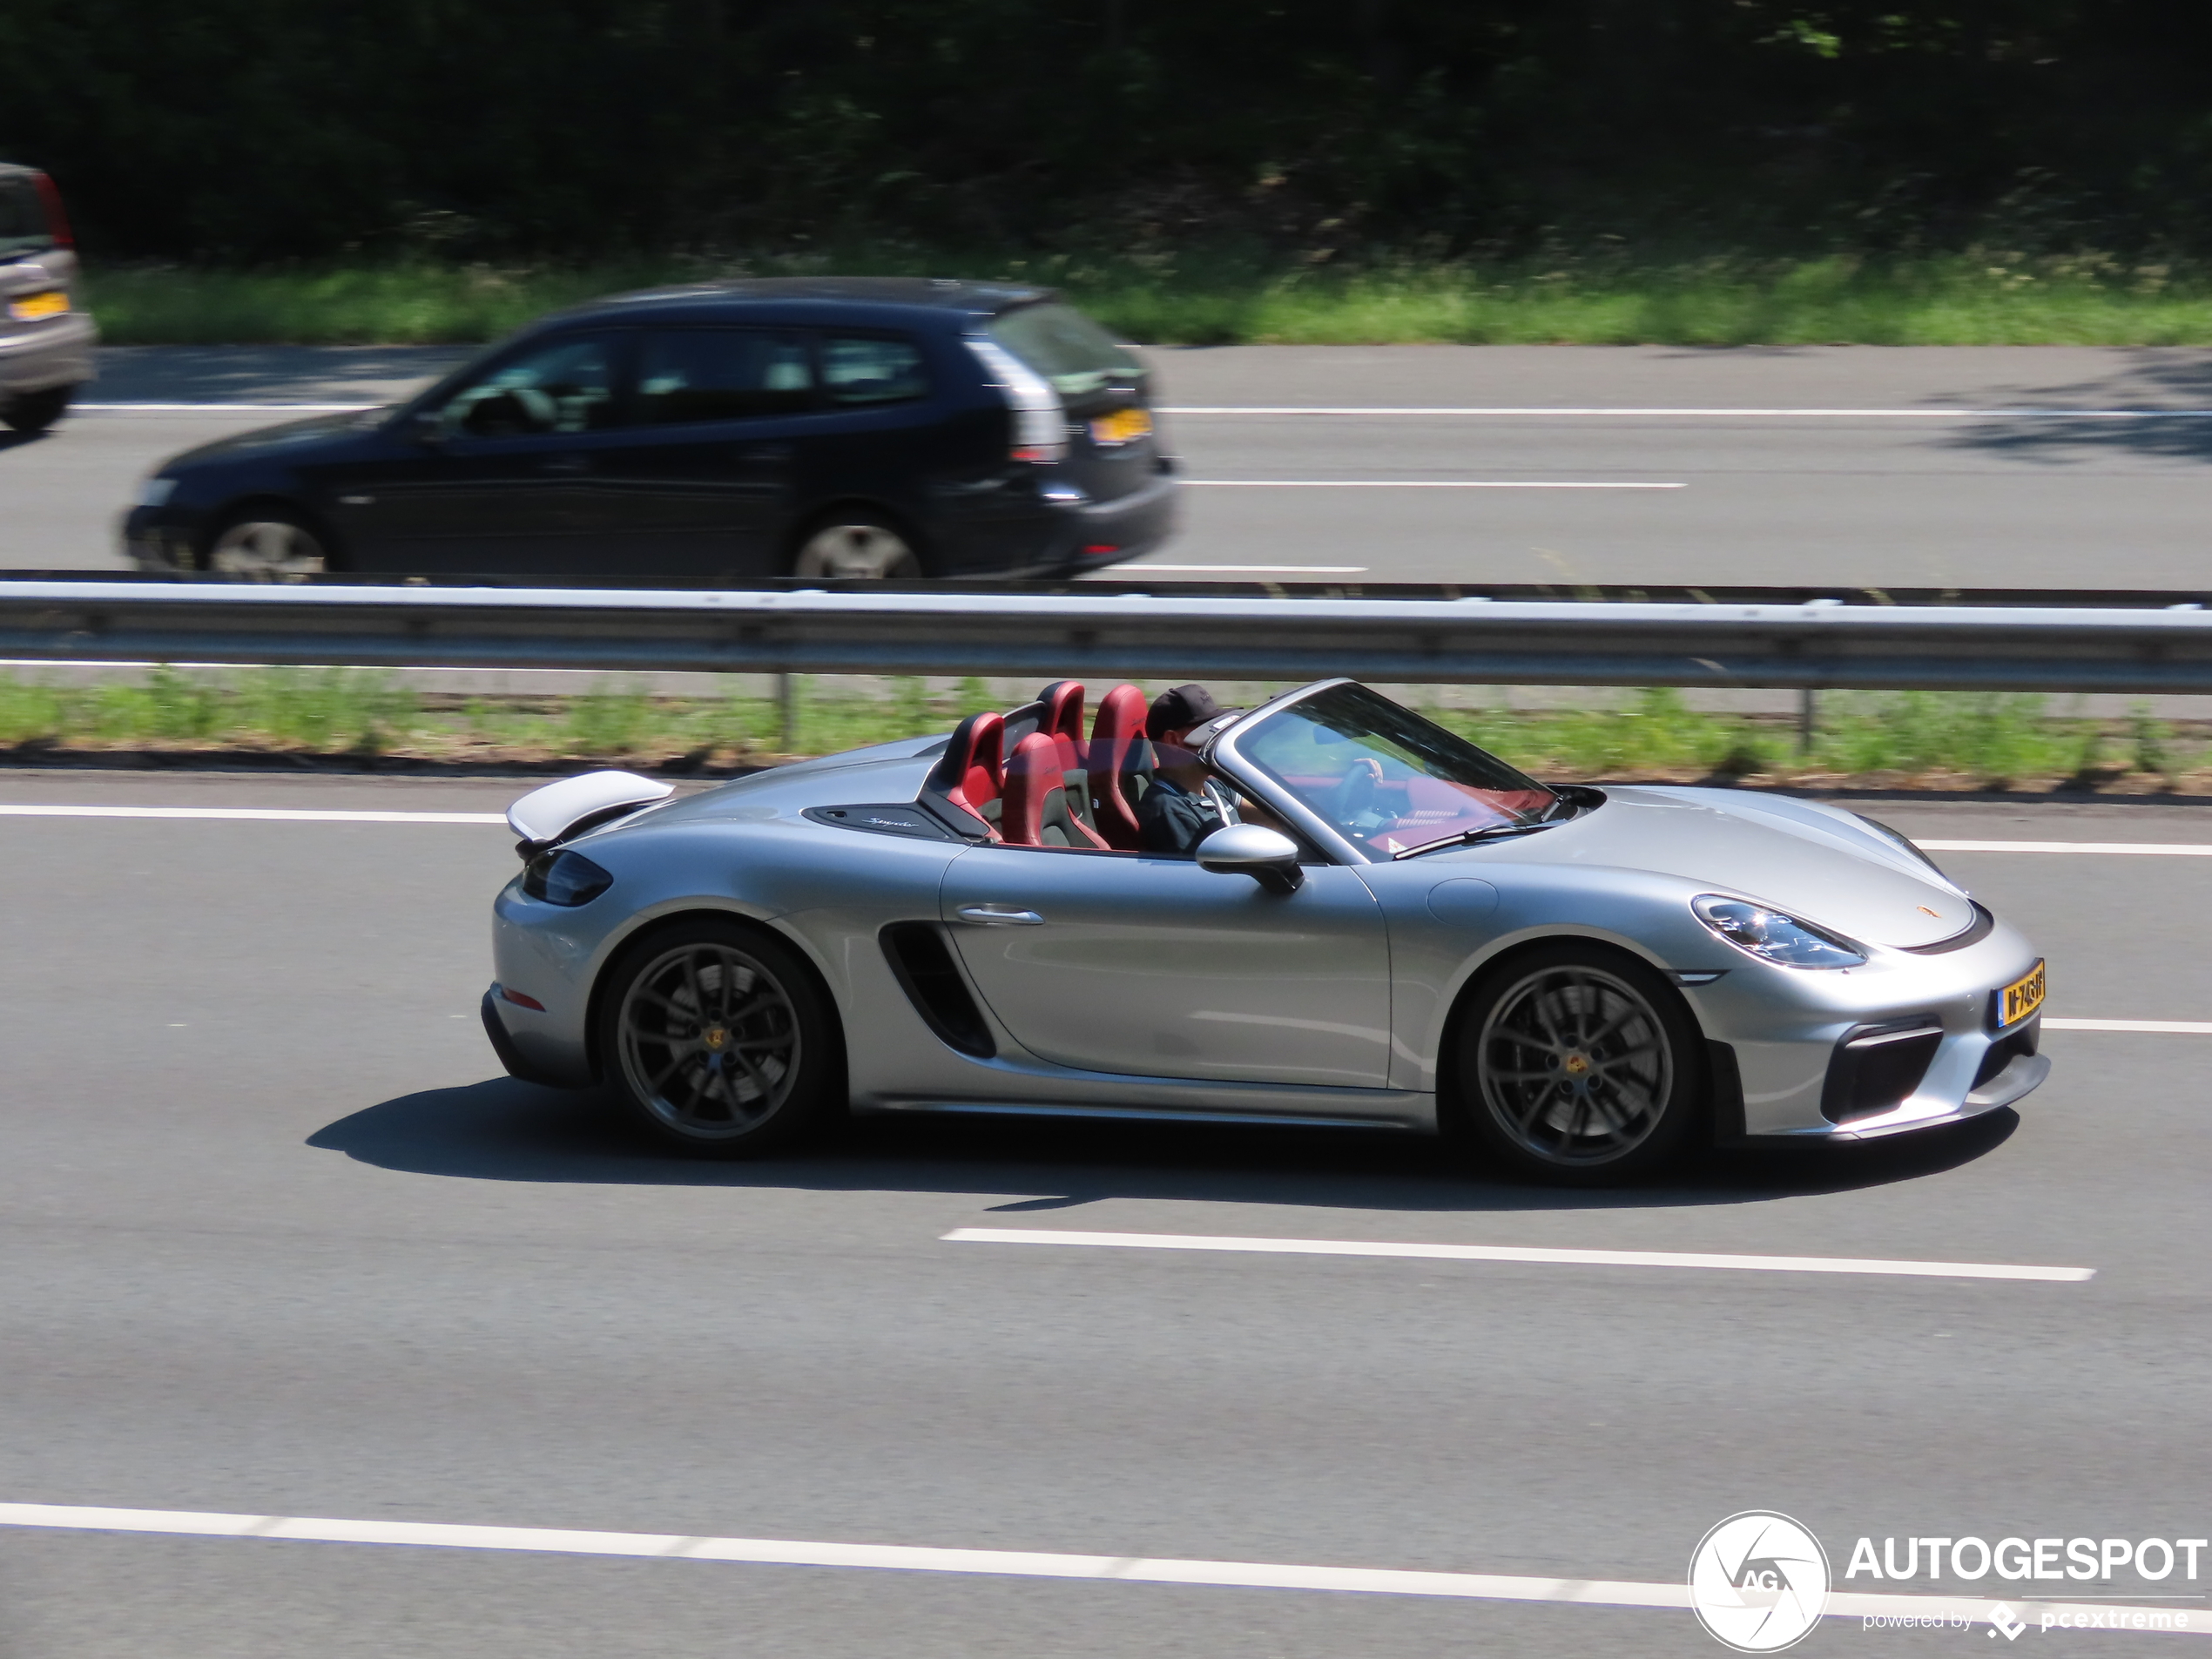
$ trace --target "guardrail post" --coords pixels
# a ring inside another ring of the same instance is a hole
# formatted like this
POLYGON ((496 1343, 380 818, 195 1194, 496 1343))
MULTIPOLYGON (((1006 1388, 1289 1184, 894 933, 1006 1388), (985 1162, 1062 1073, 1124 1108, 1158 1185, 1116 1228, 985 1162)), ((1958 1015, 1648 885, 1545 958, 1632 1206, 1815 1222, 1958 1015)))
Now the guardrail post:
POLYGON ((795 752, 798 738, 799 716, 798 677, 788 672, 777 675, 777 695, 779 719, 779 749, 786 754, 795 752))
POLYGON ((1811 754, 1817 737, 1817 691, 1811 686, 1801 689, 1798 725, 1798 747, 1801 754, 1811 754))

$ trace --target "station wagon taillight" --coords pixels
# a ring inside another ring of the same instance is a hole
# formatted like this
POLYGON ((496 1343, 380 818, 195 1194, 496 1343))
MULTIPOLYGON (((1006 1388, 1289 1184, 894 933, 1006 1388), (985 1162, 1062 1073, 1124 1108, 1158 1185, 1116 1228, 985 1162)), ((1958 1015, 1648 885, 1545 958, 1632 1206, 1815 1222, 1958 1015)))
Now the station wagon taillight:
POLYGON ((1014 418, 1008 459, 1015 462, 1048 463, 1063 459, 1068 447, 1066 411, 1055 389, 1046 381, 993 341, 972 336, 966 342, 1003 397, 1014 418))
POLYGON ((44 212, 48 233, 55 247, 73 250, 75 242, 58 190, 46 173, 34 171, 32 178, 44 212))

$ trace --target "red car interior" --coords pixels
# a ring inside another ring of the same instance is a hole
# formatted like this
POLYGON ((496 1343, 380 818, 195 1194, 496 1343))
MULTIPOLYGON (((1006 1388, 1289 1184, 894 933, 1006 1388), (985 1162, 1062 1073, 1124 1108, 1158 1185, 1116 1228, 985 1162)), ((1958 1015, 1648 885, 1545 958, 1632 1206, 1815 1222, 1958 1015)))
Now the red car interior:
POLYGON ((994 711, 970 715, 956 727, 926 787, 954 807, 984 821, 995 840, 1001 837, 995 821, 1001 816, 1004 717, 994 711))
POLYGON ((1150 749, 1143 734, 1149 703, 1139 688, 1123 683, 1108 692, 1098 705, 1086 755, 1087 778, 1094 827, 1110 848, 1138 851, 1140 845, 1132 784, 1150 776, 1150 749))
POLYGON ((1056 735, 1039 731, 1022 739, 1007 765, 999 828, 1001 838, 1009 845, 1068 847, 1107 850, 1107 843, 1076 815, 1069 800, 1056 735))

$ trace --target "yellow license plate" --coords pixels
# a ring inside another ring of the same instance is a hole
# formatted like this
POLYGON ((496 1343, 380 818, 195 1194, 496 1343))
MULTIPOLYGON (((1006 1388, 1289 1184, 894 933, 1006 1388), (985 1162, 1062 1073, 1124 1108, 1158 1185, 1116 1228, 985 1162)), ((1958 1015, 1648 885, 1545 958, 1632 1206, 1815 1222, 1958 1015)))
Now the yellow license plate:
POLYGON ((68 296, 61 291, 44 291, 18 296, 10 302, 10 314, 17 321, 30 321, 65 314, 70 308, 68 296))
POLYGON ((1122 409, 1092 421, 1090 428, 1094 441, 1102 444, 1123 444, 1148 435, 1153 431, 1153 422, 1149 411, 1140 408, 1122 409))
POLYGON ((1995 995, 1997 1022, 2000 1029, 2014 1025, 2036 1012, 2044 1000, 2046 987, 2046 965, 2040 960, 2031 972, 2019 980, 2000 988, 1995 995))

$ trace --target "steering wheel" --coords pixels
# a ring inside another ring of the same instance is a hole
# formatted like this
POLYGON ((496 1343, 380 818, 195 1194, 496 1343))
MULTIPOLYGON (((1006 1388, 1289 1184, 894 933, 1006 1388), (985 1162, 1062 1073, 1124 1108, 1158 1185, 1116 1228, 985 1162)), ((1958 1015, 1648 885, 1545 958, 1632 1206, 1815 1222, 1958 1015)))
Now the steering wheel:
POLYGON ((1354 759, 1337 788, 1332 816, 1338 825, 1348 827, 1358 815, 1372 807, 1384 777, 1380 763, 1371 756, 1354 759))

